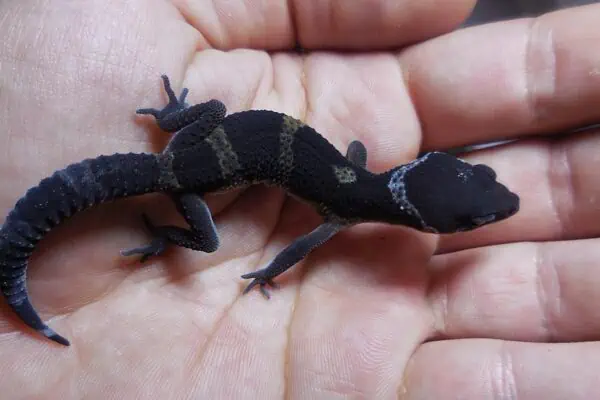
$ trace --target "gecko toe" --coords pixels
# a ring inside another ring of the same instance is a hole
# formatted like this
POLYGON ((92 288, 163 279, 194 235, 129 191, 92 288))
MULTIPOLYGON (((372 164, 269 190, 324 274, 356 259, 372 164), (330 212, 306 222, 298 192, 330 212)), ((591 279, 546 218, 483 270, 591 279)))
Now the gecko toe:
POLYGON ((157 118, 160 113, 160 110, 153 108, 141 108, 136 110, 136 114, 141 115, 151 115, 157 118))
POLYGON ((154 116, 158 123, 159 127, 163 128, 171 126, 169 122, 170 117, 172 114, 176 114, 180 111, 188 107, 188 105, 185 101, 189 91, 186 87, 181 92, 179 98, 176 96, 171 86, 169 79, 166 75, 162 75, 163 85, 164 89, 167 94, 169 101, 166 106, 161 109, 151 108, 141 108, 136 110, 136 113, 140 115, 146 115, 146 114, 154 116))
POLYGON ((266 288, 265 289, 265 285, 261 284, 260 286, 260 290, 263 296, 268 300, 270 299, 270 294, 266 288))
POLYGON ((266 287, 267 285, 275 289, 279 287, 272 279, 266 276, 260 271, 255 272, 242 275, 242 279, 253 279, 249 285, 244 289, 243 294, 246 294, 258 285, 262 294, 265 298, 270 299, 270 294, 266 287))
POLYGON ((141 255, 140 262, 143 263, 147 261, 150 257, 154 256, 158 256, 162 254, 166 249, 167 243, 166 239, 161 237, 157 237, 152 242, 147 245, 128 249, 121 250, 121 255, 124 256, 141 255))
POLYGON ((179 103, 185 106, 186 105, 185 100, 189 92, 189 89, 187 88, 183 88, 180 94, 179 99, 179 103))

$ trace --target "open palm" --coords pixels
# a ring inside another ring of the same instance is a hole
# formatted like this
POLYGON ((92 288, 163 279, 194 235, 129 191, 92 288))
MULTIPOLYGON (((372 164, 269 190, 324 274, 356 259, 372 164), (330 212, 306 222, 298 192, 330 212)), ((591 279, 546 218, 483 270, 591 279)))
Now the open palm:
POLYGON ((165 101, 158 75, 168 73, 175 88, 190 87, 189 103, 218 98, 233 112, 253 108, 273 109, 291 114, 316 128, 341 150, 357 138, 369 149, 369 169, 379 172, 412 159, 420 151, 528 135, 528 140, 468 155, 469 161, 489 163, 498 173, 498 179, 521 196, 521 211, 512 219, 468 233, 443 237, 377 224, 365 224, 345 231, 277 280, 281 286, 267 302, 258 291, 240 295, 247 282, 239 276, 265 266, 285 245, 320 222, 313 210, 273 188, 258 187, 207 197, 221 237, 221 248, 211 255, 177 248, 144 264, 120 256, 118 251, 147 242, 140 214, 146 211, 156 222, 181 222, 167 196, 151 195, 103 205, 73 217, 43 239, 30 264, 28 285, 33 303, 52 327, 71 341, 71 348, 60 347, 25 329, 4 304, 0 325, 0 387, 5 398, 212 398, 429 398, 589 398, 600 391, 598 380, 600 318, 600 274, 597 245, 600 185, 595 172, 600 166, 600 138, 590 133, 550 139, 535 135, 594 123, 600 115, 599 6, 565 10, 533 20, 511 21, 464 30, 431 39, 458 26, 473 5, 471 0, 394 2, 366 2, 155 2, 1 2, 0 91, 2 210, 5 215, 24 191, 54 170, 87 157, 118 152, 160 151, 170 137, 148 119, 134 116, 136 107, 161 107, 165 101), (297 40, 308 52, 291 52, 297 40))

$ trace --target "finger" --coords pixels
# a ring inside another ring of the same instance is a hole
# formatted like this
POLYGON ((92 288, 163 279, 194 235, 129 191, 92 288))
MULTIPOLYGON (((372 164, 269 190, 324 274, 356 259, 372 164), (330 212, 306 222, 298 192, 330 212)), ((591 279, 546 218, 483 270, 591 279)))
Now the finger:
POLYGON ((295 20, 300 44, 306 48, 334 47, 339 48, 370 49, 404 45, 429 38, 450 31, 464 21, 470 13, 476 2, 471 0, 459 0, 445 1, 437 0, 423 1, 405 0, 401 1, 393 0, 366 0, 347 2, 341 1, 299 0, 294 3, 295 20))
POLYGON ((508 220, 472 231, 455 235, 443 236, 439 244, 438 252, 444 252, 487 244, 526 240, 531 241, 563 240, 596 237, 600 234, 600 201, 600 181, 596 173, 600 168, 600 160, 597 156, 600 145, 600 136, 595 132, 580 134, 574 134, 553 140, 540 140, 521 142, 512 145, 468 155, 464 158, 474 163, 482 162, 490 165, 497 171, 499 180, 520 196, 520 211, 508 220))
POLYGON ((496 341, 492 340, 455 340, 423 344, 414 355, 406 371, 404 384, 398 393, 403 400, 418 399, 513 399, 517 398, 521 400, 588 399, 596 398, 600 390, 600 382, 597 378, 600 365, 600 343, 539 344, 496 341))
POLYGON ((422 125, 424 148, 442 148, 542 132, 552 132, 596 122, 600 119, 600 107, 595 106, 600 100, 600 52, 593 50, 600 39, 600 27, 597 23, 600 13, 600 5, 562 10, 533 19, 524 19, 480 26, 458 31, 411 48, 399 57, 422 125))
POLYGON ((190 92, 191 103, 216 98, 226 103, 229 113, 250 109, 271 109, 286 113, 307 123, 313 127, 343 153, 354 139, 364 143, 368 153, 368 169, 379 172, 398 165, 403 154, 408 156, 402 161, 409 162, 411 155, 418 152, 420 136, 419 125, 402 79, 396 57, 390 54, 345 55, 332 53, 315 53, 304 57, 288 54, 277 54, 270 57, 265 52, 250 50, 238 50, 230 52, 205 51, 198 54, 194 59, 182 85, 193 88, 190 92))
POLYGON ((463 251, 434 257, 431 264, 432 278, 429 293, 429 300, 435 317, 436 337, 450 338, 481 337, 529 341, 579 341, 600 339, 600 272, 598 265, 600 254, 600 238, 576 241, 509 244, 463 251))
POLYGON ((436 0, 422 1, 366 0, 349 2, 335 1, 298 0, 261 2, 248 6, 243 1, 214 1, 211 8, 204 2, 185 2, 178 7, 186 20, 202 33, 207 43, 216 48, 225 49, 245 47, 270 49, 293 48, 298 42, 304 49, 327 48, 339 48, 370 49, 402 45, 425 39, 451 30, 460 24, 470 13, 475 4, 475 0, 436 0))

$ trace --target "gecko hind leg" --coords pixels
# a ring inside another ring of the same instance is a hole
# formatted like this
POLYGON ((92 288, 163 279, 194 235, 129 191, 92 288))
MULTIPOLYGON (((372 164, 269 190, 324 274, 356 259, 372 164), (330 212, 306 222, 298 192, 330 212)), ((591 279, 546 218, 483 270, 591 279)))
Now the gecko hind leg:
POLYGON ((179 211, 190 226, 191 229, 185 229, 180 227, 168 225, 160 226, 155 226, 145 214, 141 214, 147 229, 154 238, 149 244, 142 246, 121 251, 122 256, 141 255, 140 261, 145 262, 149 257, 161 255, 166 249, 169 244, 174 244, 178 246, 209 253, 216 251, 219 246, 219 239, 218 234, 208 207, 200 195, 193 193, 174 196, 174 200, 179 211))
POLYGON ((273 279, 284 272, 303 259, 311 252, 323 244, 330 239, 345 226, 339 222, 324 222, 311 232, 296 239, 275 257, 266 268, 240 276, 244 279, 253 279, 243 292, 245 294, 259 284, 261 293, 268 299, 270 296, 265 286, 277 287, 273 279))

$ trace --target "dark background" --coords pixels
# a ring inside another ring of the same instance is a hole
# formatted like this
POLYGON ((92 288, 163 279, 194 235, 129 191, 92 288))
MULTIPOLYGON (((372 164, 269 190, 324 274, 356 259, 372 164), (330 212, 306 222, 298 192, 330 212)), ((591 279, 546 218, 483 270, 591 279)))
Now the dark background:
POLYGON ((595 3, 600 0, 504 0, 479 0, 470 18, 467 20, 466 25, 472 25, 491 21, 539 15, 552 10, 573 6, 595 3))

